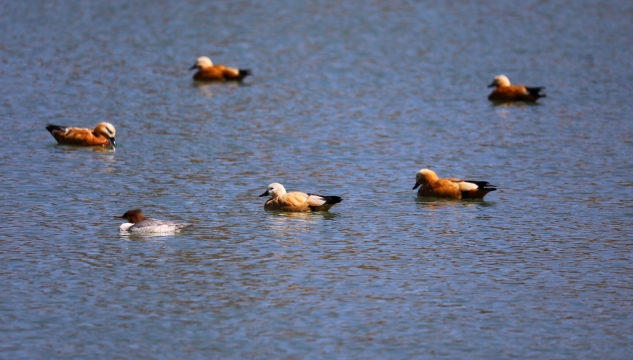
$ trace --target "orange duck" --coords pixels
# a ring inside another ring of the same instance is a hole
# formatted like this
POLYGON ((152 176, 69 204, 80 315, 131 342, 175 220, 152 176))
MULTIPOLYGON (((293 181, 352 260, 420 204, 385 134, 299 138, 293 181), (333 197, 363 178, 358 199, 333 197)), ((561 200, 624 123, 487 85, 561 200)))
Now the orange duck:
POLYGON ((464 180, 457 178, 439 178, 433 170, 425 169, 421 169, 416 175, 416 183, 413 189, 419 188, 417 195, 423 197, 449 198, 454 199, 482 199, 488 193, 497 189, 487 181, 480 181, 464 180))
POLYGON ((50 124, 45 127, 47 129, 60 145, 94 146, 116 146, 115 135, 116 131, 113 125, 107 122, 101 122, 93 129, 73 127, 54 125, 50 124))
POLYGON ((511 102, 515 101, 532 102, 536 102, 536 100, 542 97, 546 97, 546 94, 539 92, 545 87, 529 87, 522 85, 511 85, 509 79, 504 75, 496 75, 489 87, 497 87, 493 92, 489 94, 488 99, 494 102, 511 102))
POLYGON ((266 191, 259 197, 270 196, 270 199, 266 201, 264 206, 265 210, 275 210, 291 212, 304 212, 327 211, 334 205, 341 202, 342 198, 338 196, 325 196, 300 192, 286 192, 285 188, 280 183, 273 183, 268 186, 266 191))
POLYGON ((247 76, 251 74, 251 71, 247 69, 241 69, 230 67, 223 65, 214 65, 209 57, 203 56, 198 58, 195 64, 189 70, 199 69, 194 75, 192 79, 200 81, 241 81, 247 76))

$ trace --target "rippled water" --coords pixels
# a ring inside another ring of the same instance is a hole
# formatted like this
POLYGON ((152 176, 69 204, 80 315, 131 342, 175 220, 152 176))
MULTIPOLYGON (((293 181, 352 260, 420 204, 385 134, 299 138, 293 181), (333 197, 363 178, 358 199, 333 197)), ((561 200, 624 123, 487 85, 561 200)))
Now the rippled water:
POLYGON ((0 5, 0 200, 0 358, 346 358, 628 358, 633 348, 632 220, 633 216, 633 129, 631 95, 633 80, 633 5, 627 1, 525 2, 317 2, 272 1, 202 2, 114 1, 106 2, 11 1, 0 5), (488 180, 500 187, 483 201, 420 201, 411 188, 421 167, 436 169, 439 175, 488 180), (345 200, 326 214, 280 214, 264 212, 261 194, 270 182, 281 182, 287 189, 342 196, 345 200), (58 146, 44 128, 47 123, 92 127, 102 120, 115 124, 119 146, 116 153, 58 146), (114 216, 139 206, 151 217, 192 222, 196 225, 180 235, 157 237, 121 236, 114 216), (517 83, 546 87, 547 97, 536 105, 494 106, 486 100, 488 83, 501 72, 517 83), (193 83, 188 68, 201 55, 254 72, 242 85, 193 83))

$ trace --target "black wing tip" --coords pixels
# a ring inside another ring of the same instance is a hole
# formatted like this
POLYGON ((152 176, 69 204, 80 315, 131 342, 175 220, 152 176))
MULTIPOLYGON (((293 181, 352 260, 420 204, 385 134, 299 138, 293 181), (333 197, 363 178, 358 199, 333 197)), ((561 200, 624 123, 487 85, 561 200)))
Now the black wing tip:
POLYGON ((482 188, 486 186, 494 186, 496 185, 491 185, 490 182, 486 181, 467 180, 462 180, 465 182, 476 184, 479 188, 482 188))
POLYGON ((497 190, 497 189, 496 185, 494 185, 487 181, 481 181, 463 180, 466 182, 472 183, 477 185, 478 187, 478 189, 489 191, 493 191, 497 190))
POLYGON ((61 126, 52 124, 47 124, 46 129, 48 131, 51 133, 55 130, 61 130, 65 129, 65 126, 61 126))
POLYGON ((343 200, 341 197, 337 196, 325 196, 324 198, 326 199, 326 203, 331 204, 336 204, 342 202, 343 200))
POLYGON ((336 204, 342 202, 343 200, 341 197, 337 196, 326 196, 315 194, 307 194, 310 195, 318 196, 324 199, 326 204, 336 204))
POLYGON ((243 77, 247 76, 252 75, 252 71, 249 69, 239 69, 239 74, 243 76, 243 77))
POLYGON ((526 89, 530 95, 536 98, 546 97, 546 94, 542 93, 539 92, 545 88, 546 87, 526 87, 526 89))

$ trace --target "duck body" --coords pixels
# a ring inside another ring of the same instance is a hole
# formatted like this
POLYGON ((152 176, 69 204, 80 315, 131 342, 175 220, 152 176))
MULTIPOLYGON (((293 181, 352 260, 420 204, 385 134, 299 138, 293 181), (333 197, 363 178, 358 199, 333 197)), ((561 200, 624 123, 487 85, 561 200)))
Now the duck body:
POLYGON ((149 218, 145 218, 140 209, 127 211, 123 216, 114 216, 118 219, 125 219, 130 222, 120 225, 120 231, 123 232, 137 234, 154 234, 159 233, 163 234, 174 233, 192 225, 189 223, 181 223, 165 220, 161 220, 149 218))
POLYGON ((125 223, 120 226, 120 231, 125 232, 142 234, 145 233, 173 233, 177 232, 187 227, 192 225, 188 223, 177 223, 169 221, 164 220, 160 220, 148 218, 140 222, 134 223, 125 223))
POLYGON ((115 137, 116 131, 113 125, 106 122, 101 122, 93 129, 48 124, 46 128, 60 145, 91 146, 109 146, 116 147, 116 142, 115 137))
POLYGON ((316 194, 312 194, 300 192, 286 192, 285 188, 280 183, 273 183, 268 186, 266 191, 259 197, 268 196, 272 197, 264 204, 264 210, 274 210, 292 212, 307 212, 328 211, 334 205, 344 200, 338 196, 325 196, 316 194))
POLYGON ((464 180, 457 178, 438 178, 435 172, 428 169, 422 169, 416 175, 416 183, 413 189, 419 188, 417 194, 420 197, 430 197, 456 199, 482 199, 489 192, 497 190, 495 186, 486 181, 480 181, 464 180))
POLYGON ((193 75, 193 79, 197 81, 242 81, 246 76, 251 75, 251 71, 247 69, 240 69, 223 65, 214 65, 208 57, 202 57, 198 58, 195 64, 189 69, 192 70, 197 69, 198 71, 193 75))
POLYGON ((499 75, 494 78, 492 83, 487 87, 496 87, 489 95, 487 99, 493 102, 513 102, 517 101, 528 102, 536 102, 539 98, 546 97, 546 94, 540 92, 545 87, 530 87, 522 85, 512 85, 509 80, 505 75, 499 75))

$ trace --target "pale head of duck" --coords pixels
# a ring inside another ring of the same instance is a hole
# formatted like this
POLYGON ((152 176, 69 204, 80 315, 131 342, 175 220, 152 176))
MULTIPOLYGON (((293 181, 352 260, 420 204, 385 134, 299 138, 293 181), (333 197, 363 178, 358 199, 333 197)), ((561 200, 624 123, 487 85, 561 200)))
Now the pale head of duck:
POLYGON ((213 64, 210 58, 205 56, 202 56, 197 58, 196 63, 189 69, 192 70, 198 68, 198 69, 206 67, 210 67, 214 65, 213 64))
POLYGON ((107 138, 113 146, 116 146, 115 135, 116 137, 116 131, 114 127, 111 123, 105 122, 101 122, 95 127, 94 131, 95 135, 101 135, 107 138))
POLYGON ((258 197, 270 196, 271 198, 275 198, 279 196, 283 195, 287 192, 286 191, 282 184, 276 183, 271 183, 267 188, 267 190, 262 194, 258 197))
POLYGON ((413 188, 414 189, 418 188, 419 186, 423 186, 429 183, 438 179, 438 178, 435 172, 431 170, 427 169, 420 169, 416 174, 416 182, 413 188))
POLYGON ((504 75, 499 75, 495 76, 491 84, 488 85, 488 87, 501 87, 510 86, 511 84, 509 78, 504 75))

